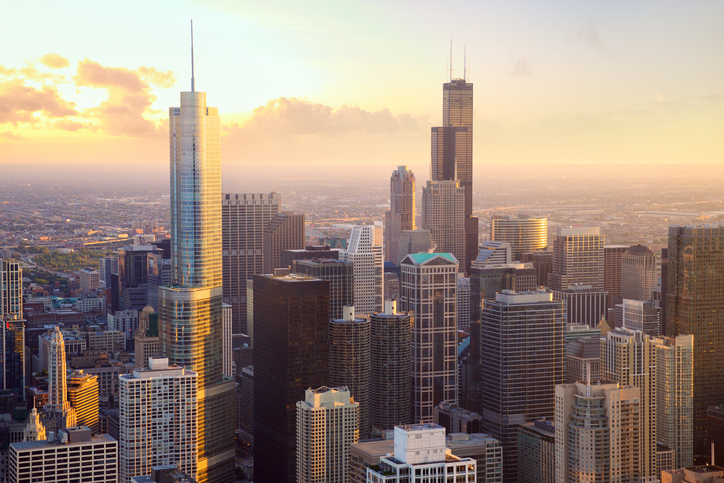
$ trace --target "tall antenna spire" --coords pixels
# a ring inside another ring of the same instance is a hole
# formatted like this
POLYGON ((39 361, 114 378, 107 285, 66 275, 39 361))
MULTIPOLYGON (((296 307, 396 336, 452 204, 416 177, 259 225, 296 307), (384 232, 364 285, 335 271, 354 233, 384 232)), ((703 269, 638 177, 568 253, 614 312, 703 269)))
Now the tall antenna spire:
POLYGON ((191 20, 191 67, 192 71, 191 82, 191 92, 195 92, 194 70, 194 63, 193 42, 193 20, 191 20))
POLYGON ((452 52, 452 40, 451 38, 450 45, 450 65, 449 63, 450 69, 450 81, 452 81, 453 74, 452 57, 453 57, 452 52))
POLYGON ((466 52, 466 35, 464 38, 464 74, 463 79, 465 83, 466 81, 467 71, 466 52))

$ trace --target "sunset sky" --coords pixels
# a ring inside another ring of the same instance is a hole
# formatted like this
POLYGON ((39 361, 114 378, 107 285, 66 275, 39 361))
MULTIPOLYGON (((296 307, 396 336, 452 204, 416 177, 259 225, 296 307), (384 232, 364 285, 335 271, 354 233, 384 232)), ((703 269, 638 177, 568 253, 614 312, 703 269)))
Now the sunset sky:
POLYGON ((0 170, 3 163, 74 163, 168 165, 167 107, 179 105, 179 91, 190 90, 189 20, 194 18, 197 90, 207 92, 208 104, 220 109, 224 133, 221 156, 225 164, 251 167, 285 165, 364 165, 387 171, 402 163, 426 172, 429 163, 430 127, 441 124, 442 83, 447 81, 451 38, 453 43, 453 76, 463 76, 463 44, 467 44, 468 79, 475 84, 475 167, 491 164, 724 163, 724 1, 533 1, 320 1, 258 2, 231 0, 178 1, 149 0, 116 2, 70 1, 5 2, 0 28, 0 170))

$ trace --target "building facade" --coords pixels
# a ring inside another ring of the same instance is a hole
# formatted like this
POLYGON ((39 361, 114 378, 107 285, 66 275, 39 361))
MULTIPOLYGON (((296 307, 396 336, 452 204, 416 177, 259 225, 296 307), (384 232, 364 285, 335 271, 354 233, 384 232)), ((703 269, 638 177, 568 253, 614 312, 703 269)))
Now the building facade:
POLYGON ((399 166, 392 173, 390 180, 390 207, 388 220, 385 225, 385 238, 384 242, 385 254, 385 260, 399 265, 402 258, 399 253, 401 231, 416 230, 415 218, 416 214, 416 186, 414 173, 405 166, 399 166))
POLYGON ((450 181, 429 181, 422 191, 422 225, 424 229, 429 231, 432 241, 436 246, 436 253, 451 253, 460 261, 461 271, 465 271, 465 260, 468 255, 466 251, 466 242, 465 191, 458 181, 452 180, 450 181))
POLYGON ((622 273, 623 255, 629 247, 628 245, 606 245, 604 249, 604 290, 609 293, 609 309, 615 305, 621 303, 622 298, 621 295, 622 273))
POLYGON ((549 275, 548 286, 553 290, 564 290, 575 284, 590 285, 593 290, 604 291, 604 253, 605 235, 601 234, 599 227, 578 228, 568 227, 562 227, 557 230, 553 245, 553 272, 549 275))
POLYGON ((18 262, 14 260, 7 260, 0 258, 0 317, 7 315, 13 315, 18 319, 23 319, 22 276, 22 270, 18 262))
POLYGON ((264 269, 263 273, 271 273, 276 268, 290 268, 281 266, 282 251, 288 250, 299 249, 305 248, 305 218, 303 214, 297 214, 289 212, 285 212, 274 215, 264 230, 263 256, 264 264, 264 269))
POLYGON ((641 245, 633 245, 626 250, 622 256, 621 277, 621 298, 643 301, 648 301, 652 299, 652 295, 658 284, 658 272, 656 264, 656 256, 648 247, 641 245))
POLYGON ((340 260, 351 262, 353 266, 354 288, 354 304, 357 316, 366 316, 372 313, 381 311, 383 307, 384 281, 383 238, 383 227, 381 222, 375 222, 375 225, 357 226, 353 227, 347 250, 340 251, 340 260))
POLYGON ((513 260, 520 261, 523 253, 530 253, 545 250, 548 244, 548 239, 547 218, 540 218, 523 216, 513 217, 493 216, 491 220, 491 240, 496 241, 502 241, 510 243, 513 260))
POLYGON ((540 420, 534 422, 521 424, 518 429, 517 438, 518 464, 518 483, 555 483, 555 427, 553 422, 545 420, 540 420))
POLYGON ((292 272, 309 276, 329 281, 330 313, 330 318, 335 319, 343 318, 343 308, 346 306, 353 306, 354 302, 354 264, 350 262, 333 259, 318 259, 314 260, 294 260, 292 263, 292 272))
POLYGON ((449 253, 408 255, 401 263, 401 310, 414 313, 414 324, 412 330, 412 403, 413 411, 412 418, 415 423, 424 423, 433 422, 433 408, 442 401, 457 403, 457 324, 456 293, 459 264, 455 256, 449 253))
POLYGON ((76 417, 76 424, 90 428, 93 434, 99 434, 99 388, 97 376, 85 374, 81 370, 72 372, 67 378, 67 390, 68 398, 72 407, 74 408, 76 417))

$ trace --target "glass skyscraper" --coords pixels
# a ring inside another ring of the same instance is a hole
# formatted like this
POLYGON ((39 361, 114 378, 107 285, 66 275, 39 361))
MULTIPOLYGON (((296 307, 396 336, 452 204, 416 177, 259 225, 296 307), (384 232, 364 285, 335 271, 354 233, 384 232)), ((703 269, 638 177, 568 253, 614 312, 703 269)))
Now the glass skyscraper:
POLYGON ((196 479, 200 482, 228 482, 234 476, 234 426, 234 380, 222 376, 222 246, 220 144, 220 122, 217 109, 206 105, 206 93, 181 92, 181 106, 169 109, 172 286, 159 289, 160 342, 161 350, 171 363, 198 372, 198 429, 197 436, 198 462, 196 479))

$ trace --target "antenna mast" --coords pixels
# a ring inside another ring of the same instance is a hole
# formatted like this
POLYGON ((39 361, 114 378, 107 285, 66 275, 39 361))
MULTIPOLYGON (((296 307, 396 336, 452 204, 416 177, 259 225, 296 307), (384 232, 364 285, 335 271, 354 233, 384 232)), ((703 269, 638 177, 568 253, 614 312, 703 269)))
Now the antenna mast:
POLYGON ((466 52, 466 39, 465 37, 464 44, 464 74, 463 79, 465 83, 466 81, 467 71, 466 52))
POLYGON ((191 92, 195 92, 194 70, 194 63, 193 42, 193 20, 191 20, 191 67, 192 71, 191 82, 191 92))
POLYGON ((452 40, 451 38, 450 45, 450 81, 452 81, 453 74, 452 59, 452 40))

